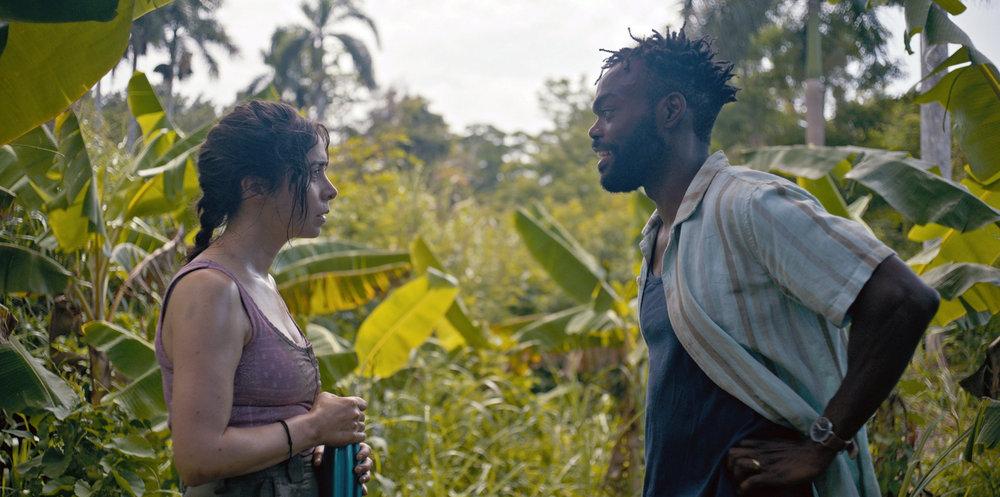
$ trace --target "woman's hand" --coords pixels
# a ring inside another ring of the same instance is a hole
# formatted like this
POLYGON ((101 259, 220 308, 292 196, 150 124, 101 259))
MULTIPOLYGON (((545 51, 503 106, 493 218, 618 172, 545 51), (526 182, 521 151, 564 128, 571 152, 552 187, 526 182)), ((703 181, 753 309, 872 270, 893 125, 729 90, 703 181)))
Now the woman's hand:
MULTIPOLYGON (((361 461, 354 467, 354 471, 357 476, 357 480, 362 486, 363 496, 368 494, 366 483, 371 480, 371 470, 373 466, 373 462, 370 457, 371 449, 367 444, 362 442, 359 450, 356 456, 356 460, 361 461)), ((319 467, 321 464, 325 448, 325 446, 321 445, 314 448, 312 461, 314 466, 319 467)))
POLYGON ((356 465, 354 471, 357 476, 357 480, 362 486, 362 492, 364 496, 368 494, 366 483, 371 480, 371 470, 373 465, 373 461, 370 457, 371 449, 366 443, 360 443, 360 449, 356 455, 356 459, 361 462, 356 465))
POLYGON ((364 441, 365 437, 364 411, 367 407, 367 402, 359 397, 339 397, 328 392, 320 392, 315 400, 312 408, 309 412, 317 438, 318 444, 327 444, 335 446, 343 446, 364 441))

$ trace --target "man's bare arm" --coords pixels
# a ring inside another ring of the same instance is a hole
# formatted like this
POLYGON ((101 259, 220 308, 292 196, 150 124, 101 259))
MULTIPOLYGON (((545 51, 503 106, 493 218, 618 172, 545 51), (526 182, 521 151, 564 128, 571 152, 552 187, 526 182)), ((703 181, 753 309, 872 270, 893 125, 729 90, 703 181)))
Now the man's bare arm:
MULTIPOLYGON (((888 395, 906 368, 921 337, 940 304, 937 292, 927 286, 896 256, 890 256, 877 267, 847 312, 852 322, 848 347, 848 369, 843 381, 822 415, 832 421, 835 435, 844 440, 851 439, 888 395)), ((748 439, 740 442, 729 453, 727 464, 737 481, 741 494, 761 487, 793 485, 810 481, 823 472, 836 455, 835 451, 808 438, 797 441, 748 439)))

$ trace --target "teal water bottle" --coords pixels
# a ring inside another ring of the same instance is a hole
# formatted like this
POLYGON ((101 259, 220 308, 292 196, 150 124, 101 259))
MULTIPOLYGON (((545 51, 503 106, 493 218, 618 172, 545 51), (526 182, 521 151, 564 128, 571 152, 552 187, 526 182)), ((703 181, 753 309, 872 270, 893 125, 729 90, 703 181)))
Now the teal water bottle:
POLYGON ((362 497, 362 486, 353 470, 358 463, 356 457, 361 447, 357 442, 346 446, 337 447, 329 446, 325 447, 318 480, 321 497, 362 497))

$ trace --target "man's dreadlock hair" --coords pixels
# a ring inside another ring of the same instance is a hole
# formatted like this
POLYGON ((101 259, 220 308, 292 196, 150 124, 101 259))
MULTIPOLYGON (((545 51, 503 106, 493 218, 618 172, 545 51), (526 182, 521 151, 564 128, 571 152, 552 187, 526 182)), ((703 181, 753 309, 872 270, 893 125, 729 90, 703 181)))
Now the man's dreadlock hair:
POLYGON ((688 106, 692 111, 694 131, 699 139, 708 142, 717 116, 723 105, 735 101, 738 88, 727 83, 732 77, 733 65, 726 61, 714 60, 716 53, 705 38, 690 40, 682 30, 672 33, 668 28, 666 36, 654 30, 653 35, 645 38, 638 38, 629 31, 630 37, 637 42, 636 46, 623 48, 616 51, 601 49, 611 55, 605 59, 598 82, 606 71, 620 64, 624 64, 624 69, 628 71, 631 61, 642 60, 649 71, 653 101, 658 101, 669 93, 675 91, 680 92, 685 97, 688 106))

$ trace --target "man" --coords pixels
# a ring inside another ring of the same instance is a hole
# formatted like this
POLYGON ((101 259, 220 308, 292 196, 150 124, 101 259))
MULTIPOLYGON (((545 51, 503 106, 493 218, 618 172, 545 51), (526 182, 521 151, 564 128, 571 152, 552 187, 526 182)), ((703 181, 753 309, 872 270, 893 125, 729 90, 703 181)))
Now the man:
POLYGON ((724 153, 707 154, 711 130, 721 106, 735 100, 736 89, 728 84, 733 66, 717 61, 707 42, 668 31, 666 37, 656 33, 606 58, 593 107, 597 120, 590 130, 603 188, 611 192, 628 192, 641 187, 658 208, 644 230, 641 246, 644 260, 639 280, 640 328, 649 349, 644 496, 814 495, 843 497, 879 495, 863 426, 899 379, 939 303, 937 294, 921 282, 892 251, 854 222, 828 214, 812 196, 792 183, 770 174, 729 166, 724 153), (843 329, 850 323, 850 342, 843 329))

